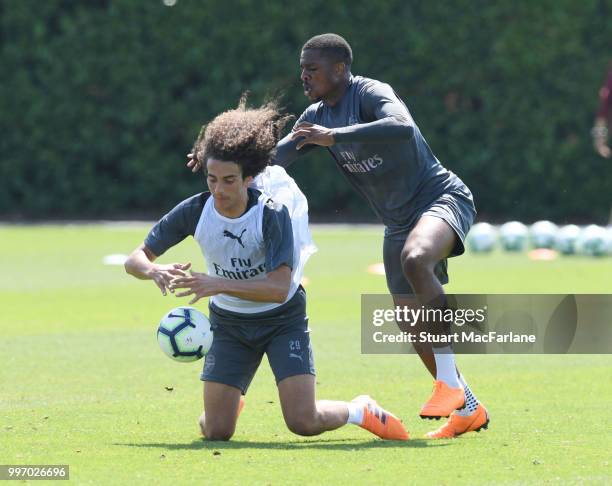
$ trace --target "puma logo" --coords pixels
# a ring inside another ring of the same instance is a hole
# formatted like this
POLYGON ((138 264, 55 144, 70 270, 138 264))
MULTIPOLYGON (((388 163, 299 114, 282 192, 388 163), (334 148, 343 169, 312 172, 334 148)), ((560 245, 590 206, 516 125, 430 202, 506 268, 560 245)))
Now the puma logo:
POLYGON ((245 229, 243 229, 239 237, 227 230, 224 230, 223 235, 224 236, 233 239, 237 240, 240 245, 244 248, 245 248, 241 238, 246 231, 246 227, 245 229))
POLYGON ((294 358, 299 359, 302 363, 303 361, 303 360, 302 356, 294 353, 289 353, 289 358, 294 358))

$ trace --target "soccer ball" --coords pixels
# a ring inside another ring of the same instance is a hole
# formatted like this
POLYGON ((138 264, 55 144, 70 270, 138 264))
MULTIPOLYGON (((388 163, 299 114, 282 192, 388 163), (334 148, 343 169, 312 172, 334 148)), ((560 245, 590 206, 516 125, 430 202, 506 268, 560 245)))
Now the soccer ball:
POLYGON ((467 238, 467 242, 470 249, 474 252, 479 253, 491 251, 495 245, 497 237, 495 228, 491 225, 487 223, 476 223, 471 229, 467 238))
POLYGON ((524 224, 517 221, 512 221, 501 226, 499 231, 502 247, 507 251, 522 251, 526 248, 528 240, 528 229, 524 224))
POLYGON ((164 353, 171 358, 180 362, 191 362, 201 359, 210 349, 213 339, 213 334, 209 320, 203 313, 192 307, 178 307, 170 311, 161 319, 157 333, 158 344, 164 353))
POLYGON ((580 252, 589 256, 603 256, 607 254, 608 250, 608 234, 605 228, 595 225, 588 225, 582 232, 578 240, 578 244, 580 252))
POLYGON ((568 255, 576 253, 576 244, 579 238, 581 233, 581 229, 576 225, 566 225, 561 228, 557 234, 555 241, 555 246, 557 250, 564 254, 568 255))
POLYGON ((530 231, 532 244, 534 248, 546 248, 551 249, 554 245, 558 228, 555 224, 549 221, 538 221, 531 226, 530 231))

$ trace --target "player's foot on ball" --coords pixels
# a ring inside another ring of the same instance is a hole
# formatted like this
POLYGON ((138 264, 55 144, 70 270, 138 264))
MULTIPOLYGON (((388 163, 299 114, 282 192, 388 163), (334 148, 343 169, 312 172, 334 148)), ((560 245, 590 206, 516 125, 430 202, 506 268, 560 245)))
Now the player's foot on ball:
POLYGON ((482 404, 478 404, 477 409, 470 416, 462 416, 455 413, 452 414, 446 424, 435 431, 428 432, 425 437, 432 439, 451 438, 456 437, 465 433, 473 431, 478 432, 482 429, 488 429, 489 417, 487 410, 482 404))
POLYGON ((364 408, 363 413, 363 419, 360 425, 363 428, 383 439, 390 440, 408 440, 409 436, 400 419, 393 414, 380 407, 374 399, 366 395, 360 395, 351 401, 355 403, 363 403, 364 408))
POLYGON ((430 419, 444 417, 448 417, 455 410, 463 407, 465 403, 465 395, 463 387, 456 388, 450 387, 440 380, 435 380, 434 385, 433 393, 428 402, 421 408, 420 417, 430 419))

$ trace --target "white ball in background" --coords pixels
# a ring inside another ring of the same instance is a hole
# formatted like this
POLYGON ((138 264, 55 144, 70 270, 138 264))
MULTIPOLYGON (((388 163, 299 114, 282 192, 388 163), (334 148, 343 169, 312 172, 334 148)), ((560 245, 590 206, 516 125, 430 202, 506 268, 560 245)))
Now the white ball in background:
POLYGON ((467 246, 472 251, 478 253, 490 252, 495 246, 497 238, 497 233, 495 228, 491 225, 487 223, 477 223, 472 227, 467 236, 467 246))
POLYGON ((512 221, 502 225, 499 230, 499 235, 502 248, 507 251, 522 251, 526 249, 528 241, 529 233, 527 226, 520 222, 516 221, 512 221))
POLYGON ((609 242, 608 240, 609 236, 608 232, 605 228, 595 225, 589 225, 583 229, 578 240, 578 248, 580 253, 589 256, 605 256, 608 252, 609 242))
POLYGON ((558 229, 557 225, 549 221, 538 221, 532 225, 530 229, 531 243, 534 248, 547 248, 549 249, 554 247, 555 242, 558 229))
POLYGON ((572 225, 566 225, 560 228, 556 236, 555 243, 555 248, 561 253, 566 255, 575 254, 577 250, 576 246, 581 233, 581 230, 579 226, 571 224, 572 225))

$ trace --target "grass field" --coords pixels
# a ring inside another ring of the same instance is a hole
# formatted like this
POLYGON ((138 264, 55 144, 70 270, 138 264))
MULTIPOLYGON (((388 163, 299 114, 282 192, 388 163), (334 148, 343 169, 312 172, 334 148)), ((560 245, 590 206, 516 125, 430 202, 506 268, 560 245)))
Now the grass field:
MULTIPOLYGON (((548 356, 459 356, 458 362, 475 393, 490 408, 490 430, 453 440, 430 441, 420 438, 436 424, 418 419, 419 408, 429 395, 432 382, 415 356, 360 355, 360 294, 385 292, 384 277, 367 274, 367 265, 381 260, 381 229, 316 229, 314 235, 320 250, 307 265, 310 320, 321 398, 347 399, 366 392, 404 419, 413 440, 400 443, 380 441, 353 425, 312 439, 292 435, 284 425, 271 372, 265 359, 253 383, 234 438, 230 443, 209 443, 199 437, 196 421, 201 409, 200 363, 173 363, 160 352, 155 339, 156 321, 170 308, 187 302, 171 296, 163 298, 153 284, 129 278, 120 266, 103 266, 103 255, 129 252, 146 236, 147 226, 64 226, 0 227, 1 260, 0 287, 0 464, 70 464, 71 480, 78 483, 123 484, 384 484, 611 484, 612 422, 610 418, 612 356, 590 355, 548 356)), ((551 262, 532 262, 524 255, 495 254, 487 256, 468 255, 451 261, 448 291, 470 293, 612 293, 612 259, 568 257, 551 262)), ((190 239, 164 256, 161 261, 192 261, 197 269, 203 268, 196 244, 190 239)))

